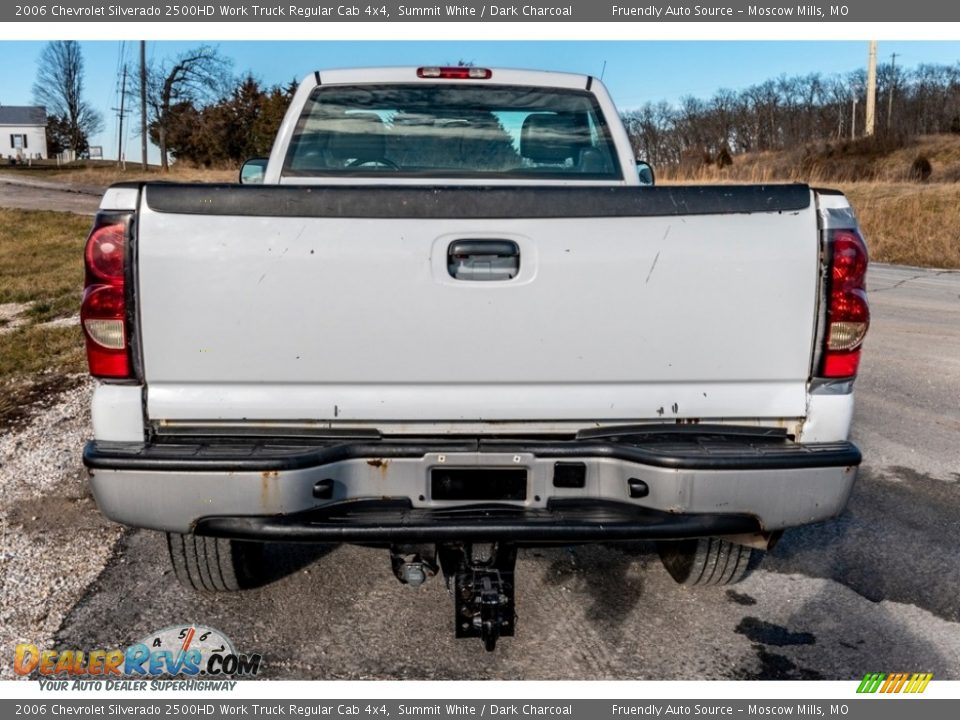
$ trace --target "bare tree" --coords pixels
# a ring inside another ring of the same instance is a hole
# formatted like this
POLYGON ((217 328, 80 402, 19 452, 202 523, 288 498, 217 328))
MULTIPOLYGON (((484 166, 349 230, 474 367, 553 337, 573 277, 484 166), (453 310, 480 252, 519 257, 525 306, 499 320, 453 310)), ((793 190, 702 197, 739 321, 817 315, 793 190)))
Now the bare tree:
POLYGON ((34 102, 45 107, 48 114, 59 118, 66 126, 65 140, 70 150, 77 154, 87 150, 89 137, 103 130, 103 120, 101 115, 82 98, 84 74, 82 53, 78 41, 50 41, 44 48, 39 58, 37 76, 33 88, 34 102))
MULTIPOLYGON (((705 163, 715 162, 726 151, 732 154, 754 151, 809 150, 811 155, 832 152, 831 144, 845 144, 850 135, 851 111, 856 100, 857 127, 862 129, 866 72, 862 68, 840 75, 823 76, 816 73, 800 76, 782 76, 736 91, 720 89, 709 99, 685 97, 677 104, 649 102, 622 115, 634 152, 655 164, 695 169, 705 163)), ((921 65, 912 69, 897 64, 879 67, 881 95, 894 91, 892 112, 882 125, 888 147, 902 147, 912 136, 947 132, 960 135, 960 62, 952 65, 921 65)))
POLYGON ((150 117, 150 130, 160 150, 162 170, 169 170, 167 140, 173 124, 183 113, 175 111, 189 105, 194 107, 219 98, 226 93, 231 83, 230 73, 231 63, 214 46, 202 45, 151 67, 147 74, 147 98, 150 117))

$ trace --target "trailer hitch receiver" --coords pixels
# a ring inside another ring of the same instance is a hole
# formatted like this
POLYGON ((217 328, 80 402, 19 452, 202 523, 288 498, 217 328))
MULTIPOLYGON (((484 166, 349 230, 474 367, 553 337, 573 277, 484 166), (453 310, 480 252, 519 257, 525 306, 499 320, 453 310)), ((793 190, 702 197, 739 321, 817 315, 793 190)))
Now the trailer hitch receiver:
POLYGON ((454 597, 455 613, 455 637, 460 638, 481 638, 487 651, 494 651, 499 637, 513 637, 515 628, 514 575, 516 559, 516 546, 504 543, 458 543, 438 546, 438 553, 440 564, 454 597))

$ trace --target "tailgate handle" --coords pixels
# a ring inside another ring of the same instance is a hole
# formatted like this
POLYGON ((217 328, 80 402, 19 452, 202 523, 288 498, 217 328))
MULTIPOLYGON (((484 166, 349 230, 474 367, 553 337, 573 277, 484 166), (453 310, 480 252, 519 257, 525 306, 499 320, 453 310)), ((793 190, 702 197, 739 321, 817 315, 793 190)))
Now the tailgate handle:
POLYGON ((459 280, 482 281, 502 281, 512 279, 519 273, 520 255, 519 245, 514 241, 487 239, 465 239, 452 242, 448 248, 448 270, 451 277, 459 280))

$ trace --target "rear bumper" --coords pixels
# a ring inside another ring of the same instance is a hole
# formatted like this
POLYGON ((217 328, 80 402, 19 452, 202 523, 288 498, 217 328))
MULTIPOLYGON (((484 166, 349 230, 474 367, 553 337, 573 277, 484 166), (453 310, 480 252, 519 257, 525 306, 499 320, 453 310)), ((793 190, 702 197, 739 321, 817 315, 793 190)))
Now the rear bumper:
POLYGON ((104 514, 120 523, 162 530, 275 541, 409 542, 512 539, 517 541, 548 542, 675 538, 774 531, 832 517, 843 509, 855 479, 861 453, 849 442, 798 445, 779 434, 725 429, 718 435, 706 428, 674 426, 670 431, 635 429, 565 440, 328 439, 300 444, 282 444, 277 441, 205 439, 196 442, 88 443, 84 453, 95 498, 104 514), (463 468, 524 471, 526 479, 522 499, 436 499, 430 480, 435 471, 463 468), (581 483, 557 482, 558 463, 583 476, 581 483))
POLYGON ((528 508, 497 504, 476 504, 459 508, 414 508, 408 500, 377 499, 338 502, 315 510, 289 515, 258 517, 210 517, 199 520, 193 531, 197 534, 242 539, 283 541, 381 543, 489 542, 510 540, 519 543, 581 542, 671 538, 758 533, 761 529, 755 517, 743 514, 681 514, 656 511, 625 502, 590 499, 551 499, 544 508, 528 508))

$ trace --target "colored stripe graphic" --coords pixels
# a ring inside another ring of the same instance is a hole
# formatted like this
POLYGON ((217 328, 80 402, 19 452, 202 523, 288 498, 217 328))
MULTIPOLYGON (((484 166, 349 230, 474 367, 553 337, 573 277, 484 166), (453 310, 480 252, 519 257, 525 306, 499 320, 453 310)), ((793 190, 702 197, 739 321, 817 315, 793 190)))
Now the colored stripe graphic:
POLYGON ((918 688, 913 691, 916 693, 923 693, 933 676, 932 673, 928 673, 924 674, 921 674, 921 679, 920 684, 918 688))
POLYGON ((893 673, 888 675, 882 686, 880 687, 879 692, 882 694, 889 693, 899 677, 899 673, 893 673))
POLYGON ((909 673, 902 673, 899 677, 894 688, 890 692, 899 693, 903 686, 909 678, 909 673))
POLYGON ((914 673, 911 677, 909 681, 903 691, 905 693, 914 693, 919 686, 923 676, 922 674, 914 673))
POLYGON ((933 676, 932 673, 894 673, 890 674, 880 673, 866 673, 856 691, 863 694, 879 693, 884 694, 908 693, 913 694, 923 693, 933 676))
POLYGON ((867 673, 864 677, 860 685, 857 690, 858 693, 872 693, 876 692, 885 677, 884 673, 867 673))

